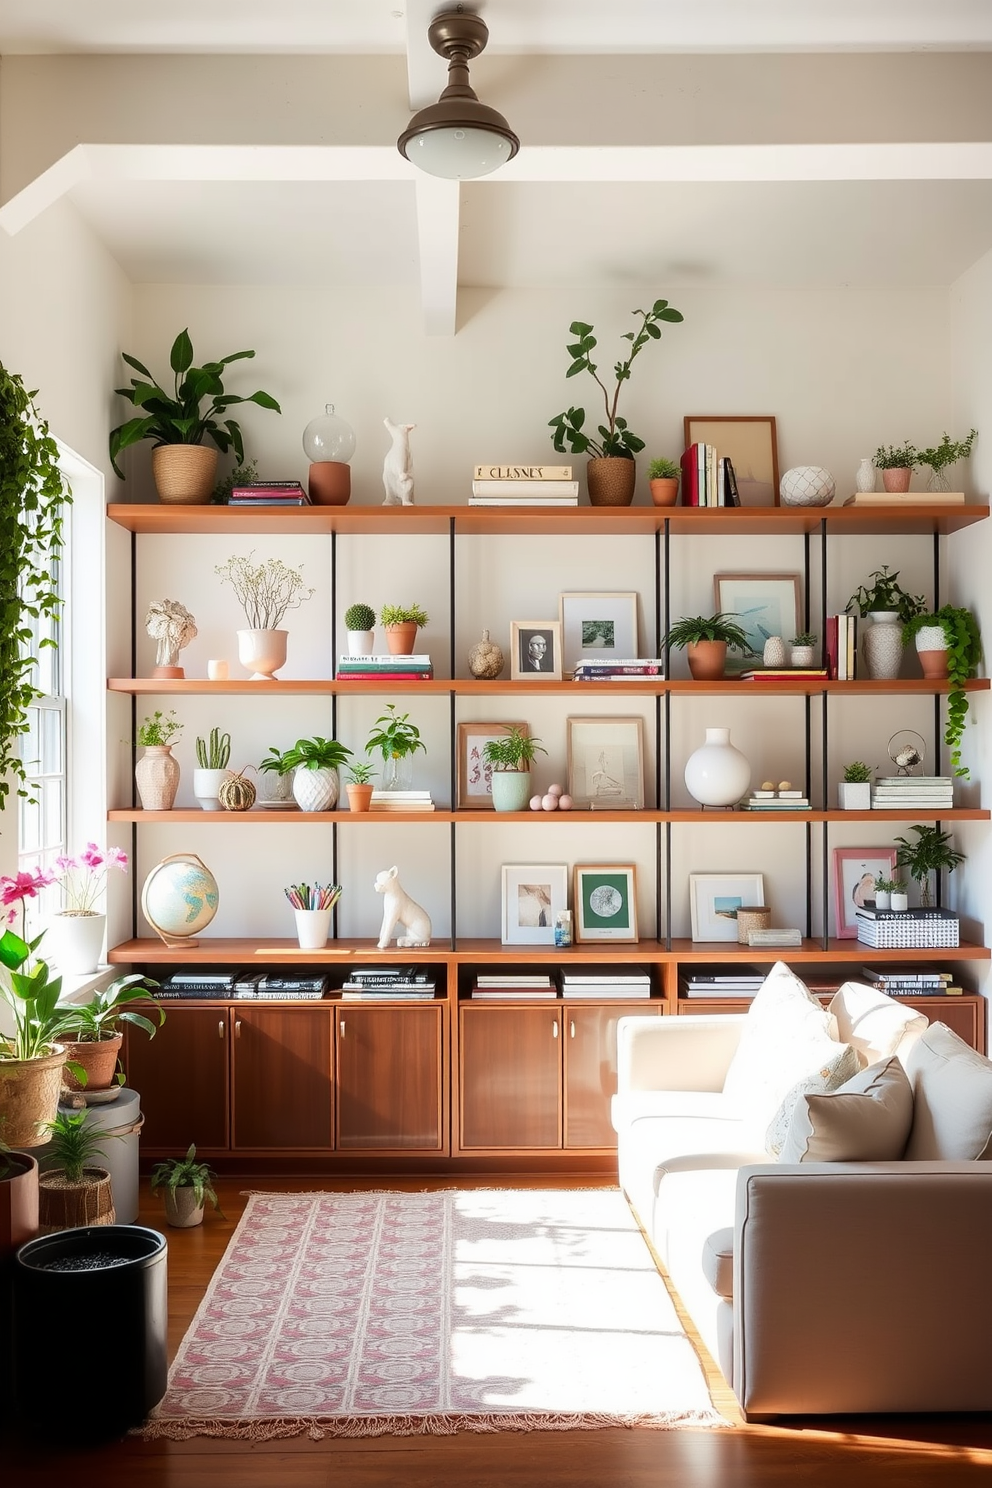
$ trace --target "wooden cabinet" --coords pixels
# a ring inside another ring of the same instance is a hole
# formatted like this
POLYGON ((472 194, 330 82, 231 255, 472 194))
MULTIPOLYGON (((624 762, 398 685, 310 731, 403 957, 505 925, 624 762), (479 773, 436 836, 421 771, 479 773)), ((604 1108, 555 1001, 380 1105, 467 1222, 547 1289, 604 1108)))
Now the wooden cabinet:
POLYGON ((340 1151, 380 1149, 440 1153, 445 1144, 442 1072, 442 1008, 439 1003, 407 1007, 371 1007, 343 1002, 335 1005, 337 1145, 340 1151))
POLYGON ((128 1085, 140 1092, 144 1122, 142 1144, 145 1149, 167 1149, 176 1156, 195 1143, 199 1152, 227 1148, 229 1140, 229 1024, 227 1007, 178 1007, 169 1005, 165 1021, 152 1040, 139 1030, 128 1028, 125 1063, 128 1085))
POLYGON ((230 1010, 233 1029, 232 1052, 232 1147, 237 1148, 276 1149, 314 1149, 328 1151, 333 1147, 332 1023, 333 1011, 328 1007, 270 1007, 236 1006, 230 1010))
POLYGON ((562 1136, 561 1042, 562 1004, 550 1002, 532 1007, 462 1007, 460 1011, 459 1066, 459 1144, 463 1150, 560 1148, 562 1136))
POLYGON ((565 1148, 616 1148, 616 1136, 611 1120, 611 1100, 617 1089, 617 1021, 625 1015, 660 1015, 661 1009, 657 1002, 641 1001, 605 1006, 567 1004, 563 1009, 563 1042, 564 1110, 563 1144, 565 1148))

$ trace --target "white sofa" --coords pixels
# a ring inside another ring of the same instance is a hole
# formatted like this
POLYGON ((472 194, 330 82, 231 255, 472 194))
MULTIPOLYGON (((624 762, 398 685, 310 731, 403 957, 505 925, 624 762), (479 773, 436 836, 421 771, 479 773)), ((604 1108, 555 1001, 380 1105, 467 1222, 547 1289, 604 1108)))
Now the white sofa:
MULTIPOLYGON (((747 1015, 624 1018, 618 1025, 618 1093, 613 1102, 621 1184, 702 1338, 731 1384, 748 1420, 791 1414, 992 1411, 992 1161, 992 1091, 992 1065, 949 1030, 867 988, 846 984, 827 1013, 835 1043, 853 1048, 863 1073, 835 1088, 814 1084, 794 1098, 780 1160, 766 1149, 768 1124, 734 1085, 747 1039, 754 1045, 758 998, 747 1015), (883 1160, 813 1160, 825 1151, 844 1154, 864 1145, 869 1153, 886 1152, 883 1160), (891 1102, 879 1128, 877 1106, 891 1102), (875 1136, 860 1134, 865 1115, 875 1136)), ((780 989, 792 976, 780 963, 768 980, 780 989)), ((772 1042, 771 1066, 788 1062, 772 1042)))

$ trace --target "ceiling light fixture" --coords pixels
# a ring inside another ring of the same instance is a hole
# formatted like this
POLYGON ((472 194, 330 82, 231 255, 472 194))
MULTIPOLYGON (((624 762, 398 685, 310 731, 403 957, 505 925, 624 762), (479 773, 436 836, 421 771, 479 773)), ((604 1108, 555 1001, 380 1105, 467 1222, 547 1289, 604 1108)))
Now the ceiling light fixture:
POLYGON ((481 17, 460 8, 435 16, 428 29, 428 39, 434 51, 448 59, 448 84, 437 102, 416 113, 397 142, 399 152, 427 174, 450 179, 471 179, 490 174, 519 152, 519 140, 500 113, 479 101, 470 84, 468 63, 485 49, 490 32, 481 17))

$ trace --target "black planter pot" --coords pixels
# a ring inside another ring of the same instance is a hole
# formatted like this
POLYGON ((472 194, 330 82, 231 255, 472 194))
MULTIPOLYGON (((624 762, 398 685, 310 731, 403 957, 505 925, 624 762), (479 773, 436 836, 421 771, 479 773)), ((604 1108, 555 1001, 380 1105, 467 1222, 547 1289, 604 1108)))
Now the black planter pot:
POLYGON ((141 1422, 165 1394, 167 1377, 167 1241, 159 1232, 136 1225, 79 1227, 27 1241, 16 1253, 14 1271, 14 1366, 16 1406, 25 1425, 48 1434, 100 1437, 118 1434, 141 1422), (77 1349, 81 1358, 100 1359, 73 1371, 70 1408, 52 1392, 53 1368, 58 1358, 71 1358, 77 1349))

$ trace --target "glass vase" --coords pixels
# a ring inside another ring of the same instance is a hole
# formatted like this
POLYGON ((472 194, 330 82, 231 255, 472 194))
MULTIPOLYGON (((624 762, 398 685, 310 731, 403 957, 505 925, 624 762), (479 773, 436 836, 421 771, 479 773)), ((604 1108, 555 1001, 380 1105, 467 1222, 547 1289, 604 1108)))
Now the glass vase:
POLYGON ((950 483, 943 469, 931 469, 927 484, 927 490, 933 492, 945 492, 950 490, 950 483))
POLYGON ((382 783, 382 788, 387 791, 409 790, 412 786, 413 772, 413 763, 411 755, 389 755, 384 764, 382 783))

